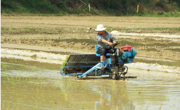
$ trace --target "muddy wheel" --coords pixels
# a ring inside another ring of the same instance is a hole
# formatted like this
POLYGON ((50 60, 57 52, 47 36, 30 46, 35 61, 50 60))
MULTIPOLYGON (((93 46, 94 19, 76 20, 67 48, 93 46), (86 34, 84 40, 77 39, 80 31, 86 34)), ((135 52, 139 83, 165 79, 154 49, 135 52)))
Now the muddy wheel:
POLYGON ((119 80, 120 78, 121 77, 117 74, 113 75, 113 77, 114 80, 119 80))
POLYGON ((120 76, 117 74, 115 79, 118 80, 120 79, 120 76))
POLYGON ((120 78, 119 74, 115 74, 115 71, 112 76, 112 79, 117 80, 121 79, 120 78))

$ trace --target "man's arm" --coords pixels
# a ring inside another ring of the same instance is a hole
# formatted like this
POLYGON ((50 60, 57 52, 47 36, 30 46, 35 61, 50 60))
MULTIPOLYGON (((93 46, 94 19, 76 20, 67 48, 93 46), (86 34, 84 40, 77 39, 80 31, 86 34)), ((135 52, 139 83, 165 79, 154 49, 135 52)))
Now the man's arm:
POLYGON ((111 46, 112 46, 112 43, 107 41, 104 39, 102 39, 101 42, 102 42, 111 46))
POLYGON ((109 45, 112 46, 112 42, 107 41, 104 39, 102 39, 98 34, 96 37, 97 42, 101 42, 109 45))
POLYGON ((110 32, 111 41, 112 39, 113 43, 117 43, 116 42, 114 38, 110 32))

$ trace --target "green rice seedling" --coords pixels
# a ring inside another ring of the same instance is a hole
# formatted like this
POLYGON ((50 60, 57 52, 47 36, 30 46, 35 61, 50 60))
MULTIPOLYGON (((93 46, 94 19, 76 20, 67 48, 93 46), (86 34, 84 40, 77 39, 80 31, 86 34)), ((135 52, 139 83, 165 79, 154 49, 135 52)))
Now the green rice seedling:
POLYGON ((173 104, 173 107, 175 107, 175 104, 173 104))
POLYGON ((39 76, 37 80, 41 79, 40 78, 39 76))
POLYGON ((12 95, 11 94, 10 98, 13 99, 12 95))
POLYGON ((36 90, 37 90, 37 93, 39 91, 38 86, 36 90))
POLYGON ((20 98, 22 98, 22 94, 20 94, 20 98))
POLYGON ((38 103, 35 99, 36 107, 38 106, 38 103))
POLYGON ((31 80, 31 76, 29 76, 29 82, 31 80))
POLYGON ((84 109, 84 105, 83 104, 82 109, 84 109))
POLYGON ((63 62, 61 66, 61 68, 65 66, 65 64, 67 61, 69 57, 70 56, 66 56, 66 58, 63 62))
POLYGON ((7 75, 6 77, 8 80, 9 75, 7 75))
POLYGON ((10 89, 8 87, 8 84, 6 84, 6 88, 10 89))
POLYGON ((4 100, 2 106, 3 104, 3 109, 4 107, 4 102, 5 104, 4 100))
POLYGON ((18 95, 17 90, 15 94, 18 95))
POLYGON ((19 82, 21 79, 21 77, 19 77, 19 82))
POLYGON ((16 74, 15 73, 16 81, 18 76, 17 74, 16 74))
POLYGON ((25 88, 27 88, 27 86, 28 85, 24 84, 25 88))
POLYGON ((7 110, 9 110, 9 104, 8 102, 7 110))
POLYGON ((28 79, 28 77, 26 77, 26 82, 28 79))
POLYGON ((56 81, 56 85, 58 88, 58 81, 56 81))
POLYGON ((11 77, 12 83, 14 80, 14 76, 11 77))
POLYGON ((41 88, 43 84, 42 85, 42 80, 40 82, 41 84, 41 88))
POLYGON ((8 80, 9 82, 10 80, 9 74, 7 78, 8 80))
POLYGON ((45 88, 46 84, 46 82, 44 85, 45 88))

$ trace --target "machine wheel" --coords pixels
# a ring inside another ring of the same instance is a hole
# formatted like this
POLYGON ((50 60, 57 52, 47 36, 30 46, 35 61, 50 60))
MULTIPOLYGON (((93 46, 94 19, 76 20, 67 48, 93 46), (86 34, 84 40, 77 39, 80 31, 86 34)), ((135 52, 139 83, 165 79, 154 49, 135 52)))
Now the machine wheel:
POLYGON ((120 76, 116 74, 111 77, 115 80, 119 80, 120 78, 120 76))
POLYGON ((113 71, 112 75, 112 79, 117 80, 121 79, 120 78, 119 71, 119 66, 115 66, 112 70, 113 71))
POLYGON ((120 78, 119 74, 115 74, 115 72, 113 72, 112 79, 117 80, 121 79, 120 78))

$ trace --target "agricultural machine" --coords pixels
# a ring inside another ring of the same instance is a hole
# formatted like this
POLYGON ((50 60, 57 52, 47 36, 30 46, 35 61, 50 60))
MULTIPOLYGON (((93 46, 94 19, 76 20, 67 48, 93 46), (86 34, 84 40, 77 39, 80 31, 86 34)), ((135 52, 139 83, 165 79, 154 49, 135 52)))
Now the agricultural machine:
MULTIPOLYGON (((119 48, 116 48, 114 47, 120 43, 113 43, 112 48, 112 51, 113 49, 114 53, 107 53, 105 57, 106 57, 104 62, 102 62, 100 60, 100 54, 96 53, 97 54, 71 54, 66 62, 64 67, 61 68, 60 73, 61 75, 65 76, 70 75, 68 76, 73 76, 79 78, 99 78, 106 77, 118 80, 119 79, 124 78, 128 71, 128 67, 123 64, 132 63, 135 57, 136 53, 135 49, 130 46, 123 46, 119 48), (104 63, 104 67, 102 66, 103 64, 104 63)), ((96 44, 95 49, 97 52, 97 46, 96 44)))

